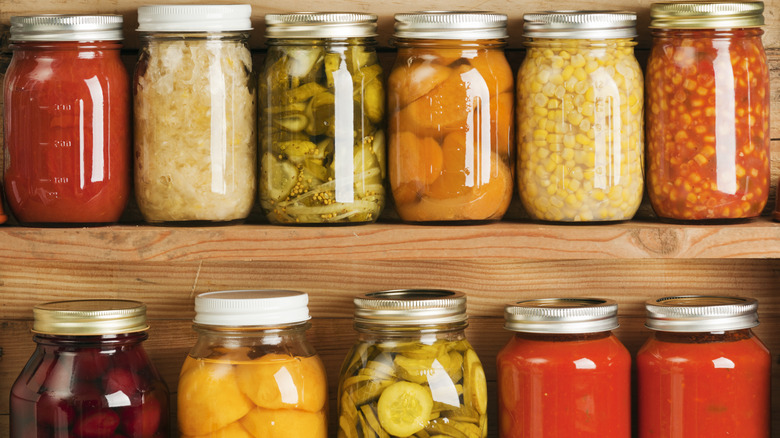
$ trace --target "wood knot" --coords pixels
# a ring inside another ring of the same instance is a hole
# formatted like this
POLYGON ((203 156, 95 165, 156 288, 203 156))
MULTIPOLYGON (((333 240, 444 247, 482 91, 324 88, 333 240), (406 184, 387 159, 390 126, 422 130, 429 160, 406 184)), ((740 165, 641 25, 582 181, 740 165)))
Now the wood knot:
POLYGON ((683 236, 679 229, 665 228, 649 228, 647 229, 635 230, 632 232, 634 240, 636 241, 638 246, 651 253, 666 257, 675 255, 679 252, 683 236))

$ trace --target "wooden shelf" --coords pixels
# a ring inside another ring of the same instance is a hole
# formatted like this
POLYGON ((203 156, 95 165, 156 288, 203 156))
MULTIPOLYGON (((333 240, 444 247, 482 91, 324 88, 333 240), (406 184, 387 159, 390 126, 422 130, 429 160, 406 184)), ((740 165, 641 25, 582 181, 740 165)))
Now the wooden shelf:
POLYGON ((381 224, 329 227, 303 227, 260 225, 243 225, 204 227, 170 227, 139 225, 123 225, 89 228, 44 228, 0 227, 0 262, 27 259, 31 261, 137 262, 242 261, 410 260, 415 259, 462 260, 471 259, 562 260, 573 259, 712 258, 780 258, 780 224, 762 218, 748 223, 725 225, 679 225, 637 221, 599 225, 565 225, 507 222, 473 225, 429 225, 381 224))

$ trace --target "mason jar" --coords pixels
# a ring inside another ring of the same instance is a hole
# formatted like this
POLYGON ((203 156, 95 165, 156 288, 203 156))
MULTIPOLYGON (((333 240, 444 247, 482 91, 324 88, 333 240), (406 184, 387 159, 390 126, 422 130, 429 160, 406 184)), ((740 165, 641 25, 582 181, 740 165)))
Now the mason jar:
POLYGON ((10 390, 10 436, 14 438, 75 436, 82 437, 122 436, 131 438, 170 437, 168 388, 147 355, 142 344, 147 338, 146 306, 140 302, 125 300, 75 300, 45 303, 34 307, 33 338, 37 347, 10 390))
POLYGON ((765 346, 750 329, 758 325, 758 302, 752 298, 695 295, 669 297, 646 301, 647 318, 646 327, 654 331, 637 354, 638 410, 639 437, 693 437, 738 436, 742 438, 768 438, 770 434, 770 381, 771 355, 765 346))
POLYGON ((388 79, 389 137, 388 174, 397 212, 401 219, 408 222, 500 220, 506 211, 512 196, 514 160, 513 131, 514 86, 513 75, 504 53, 507 35, 507 17, 503 14, 469 11, 425 11, 395 15, 394 44, 397 48, 397 58, 388 79))
POLYGON ((4 77, 4 135, 5 139, 4 184, 6 199, 15 217, 24 225, 90 225, 109 224, 119 220, 130 194, 131 150, 130 87, 129 76, 120 56, 121 49, 123 18, 118 15, 32 15, 11 17, 10 40, 13 56, 4 77))
POLYGON ((142 45, 134 76, 135 170, 135 189, 138 206, 145 220, 152 223, 213 222, 241 221, 247 217, 254 202, 256 183, 256 98, 251 55, 247 42, 251 11, 250 5, 154 5, 138 7, 138 18, 142 45))
POLYGON ((634 12, 612 11, 555 11, 524 15, 524 29, 526 56, 518 72, 517 86, 518 160, 518 189, 523 206, 532 219, 559 222, 585 222, 618 221, 631 219, 639 207, 643 193, 643 79, 641 69, 635 57, 636 16, 634 12))
POLYGON ((628 351, 612 332, 618 325, 617 313, 618 305, 612 300, 589 298, 552 298, 519 301, 505 307, 505 328, 515 333, 497 357, 499 416, 499 429, 501 438, 561 437, 598 438, 631 438, 631 357, 628 351))
POLYGON ((354 298, 355 310, 354 326, 359 336, 342 365, 338 390, 338 435, 350 437, 394 436, 452 436, 487 437, 487 390, 484 370, 476 353, 465 337, 464 331, 467 326, 466 297, 461 293, 442 290, 413 289, 409 290, 393 290, 363 294, 354 298))
POLYGON ((239 290, 202 293, 195 298, 194 328, 198 336, 181 369, 178 387, 178 426, 183 437, 211 437, 246 436, 275 438, 288 437, 327 438, 327 380, 324 367, 318 355, 307 339, 306 332, 309 327, 308 295, 300 292, 279 290, 239 290))
POLYGON ((259 84, 260 100, 260 203, 269 221, 278 224, 313 224, 364 223, 376 221, 385 205, 385 95, 382 70, 376 53, 375 42, 377 17, 371 13, 311 13, 270 14, 265 16, 268 50, 259 84))
POLYGON ((717 1, 653 3, 650 10, 653 41, 647 67, 647 115, 648 193, 655 213, 663 219, 678 221, 731 221, 758 217, 767 203, 770 186, 770 112, 769 71, 762 41, 763 2, 739 2, 717 1))

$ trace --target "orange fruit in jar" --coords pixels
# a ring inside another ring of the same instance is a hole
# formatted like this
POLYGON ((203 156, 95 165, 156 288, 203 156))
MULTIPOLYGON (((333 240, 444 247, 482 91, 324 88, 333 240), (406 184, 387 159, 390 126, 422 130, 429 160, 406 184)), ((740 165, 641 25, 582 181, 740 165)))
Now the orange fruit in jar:
POLYGON ((480 178, 488 178, 490 174, 482 176, 480 164, 482 156, 489 157, 490 150, 483 151, 483 146, 490 147, 487 143, 483 145, 478 133, 473 135, 470 131, 455 131, 446 136, 442 145, 443 164, 441 177, 432 183, 425 193, 433 198, 442 199, 450 198, 462 195, 469 191, 478 183, 480 178))
POLYGON ((513 180, 512 173, 509 166, 499 157, 495 154, 491 154, 490 159, 490 168, 491 176, 487 181, 475 186, 471 194, 471 199, 465 203, 463 214, 467 217, 477 220, 487 220, 500 219, 506 211, 512 198, 513 180))
POLYGON ((218 430, 214 432, 209 434, 193 436, 187 435, 182 435, 182 438, 254 438, 239 422, 234 422, 225 427, 218 430))
POLYGON ((266 409, 258 407, 250 411, 241 421, 241 425, 256 438, 285 438, 292 437, 327 438, 327 419, 324 411, 316 412, 308 412, 291 409, 266 409))
POLYGON ((460 129, 467 129, 467 120, 474 111, 474 101, 483 96, 487 99, 488 94, 483 83, 476 81, 469 72, 474 69, 467 65, 462 65, 453 69, 447 69, 452 72, 447 79, 418 99, 412 102, 400 111, 399 118, 404 127, 414 132, 428 133, 432 131, 445 133, 460 129))
POLYGON ((180 431, 186 435, 200 435, 209 434, 223 428, 247 414, 254 406, 239 388, 233 366, 225 363, 218 363, 192 359, 195 363, 185 366, 179 380, 178 391, 178 422, 180 431))
MULTIPOLYGON (((441 65, 447 66, 464 57, 464 50, 461 48, 435 47, 414 47, 416 48, 399 49, 398 54, 399 57, 410 57, 414 59, 420 59, 441 65)), ((438 41, 440 42, 431 42, 431 45, 446 45, 446 42, 438 41)))
POLYGON ((411 182, 423 186, 428 185, 439 177, 442 169, 442 150, 439 144, 431 137, 419 137, 410 131, 404 131, 391 134, 388 155, 388 163, 391 186, 394 190, 400 186, 411 182))
POLYGON ((320 359, 316 356, 306 358, 274 353, 270 353, 256 359, 236 364, 236 375, 238 384, 242 391, 257 406, 269 409, 295 408, 314 412, 322 410, 326 402, 327 394, 325 371, 320 359))
POLYGON ((510 91, 499 94, 497 98, 491 98, 490 106, 491 122, 491 144, 494 151, 499 153, 503 157, 507 157, 512 155, 514 146, 514 93, 510 91))
POLYGON ((491 49, 477 49, 474 56, 468 58, 471 65, 477 69, 486 82, 491 95, 495 96, 501 93, 512 89, 514 82, 514 76, 503 50, 491 49))
POLYGON ((437 63, 432 63, 425 60, 403 58, 399 57, 388 78, 389 111, 397 111, 428 93, 439 85, 449 77, 452 69, 437 63))

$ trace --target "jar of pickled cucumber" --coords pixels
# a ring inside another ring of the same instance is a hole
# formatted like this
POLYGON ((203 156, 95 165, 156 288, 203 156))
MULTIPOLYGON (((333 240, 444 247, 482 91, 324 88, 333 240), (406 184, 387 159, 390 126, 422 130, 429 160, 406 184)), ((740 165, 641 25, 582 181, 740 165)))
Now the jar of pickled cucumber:
POLYGON ((507 35, 507 18, 505 14, 459 11, 427 11, 414 13, 396 14, 394 41, 398 51, 394 67, 388 79, 389 134, 388 173, 396 209, 402 220, 410 222, 443 221, 480 221, 501 219, 508 207, 512 196, 514 159, 513 124, 514 81, 512 72, 504 53, 507 35))
POLYGON ((309 327, 308 296, 301 292, 277 290, 241 290, 210 292, 198 295, 195 300, 194 328, 199 337, 181 368, 178 389, 178 424, 182 437, 298 437, 327 438, 327 379, 321 360, 307 340, 305 332, 309 327))
POLYGON ((518 161, 518 189, 523 205, 531 218, 538 220, 568 222, 614 221, 631 219, 639 207, 643 192, 643 74, 634 55, 636 14, 631 12, 595 11, 562 11, 528 14, 524 15, 524 35, 526 39, 527 53, 518 73, 517 85, 518 161))
POLYGON ((356 306, 354 326, 358 333, 358 339, 343 364, 338 387, 338 436, 350 438, 380 436, 418 436, 487 437, 487 390, 484 370, 473 348, 465 338, 464 331, 467 325, 466 298, 462 293, 440 290, 393 290, 360 295, 353 300, 356 306))
POLYGON ((268 51, 259 84, 260 116, 260 203, 269 221, 278 224, 297 224, 364 223, 376 221, 385 205, 385 95, 382 70, 375 49, 376 15, 361 13, 293 13, 265 15, 268 51))

